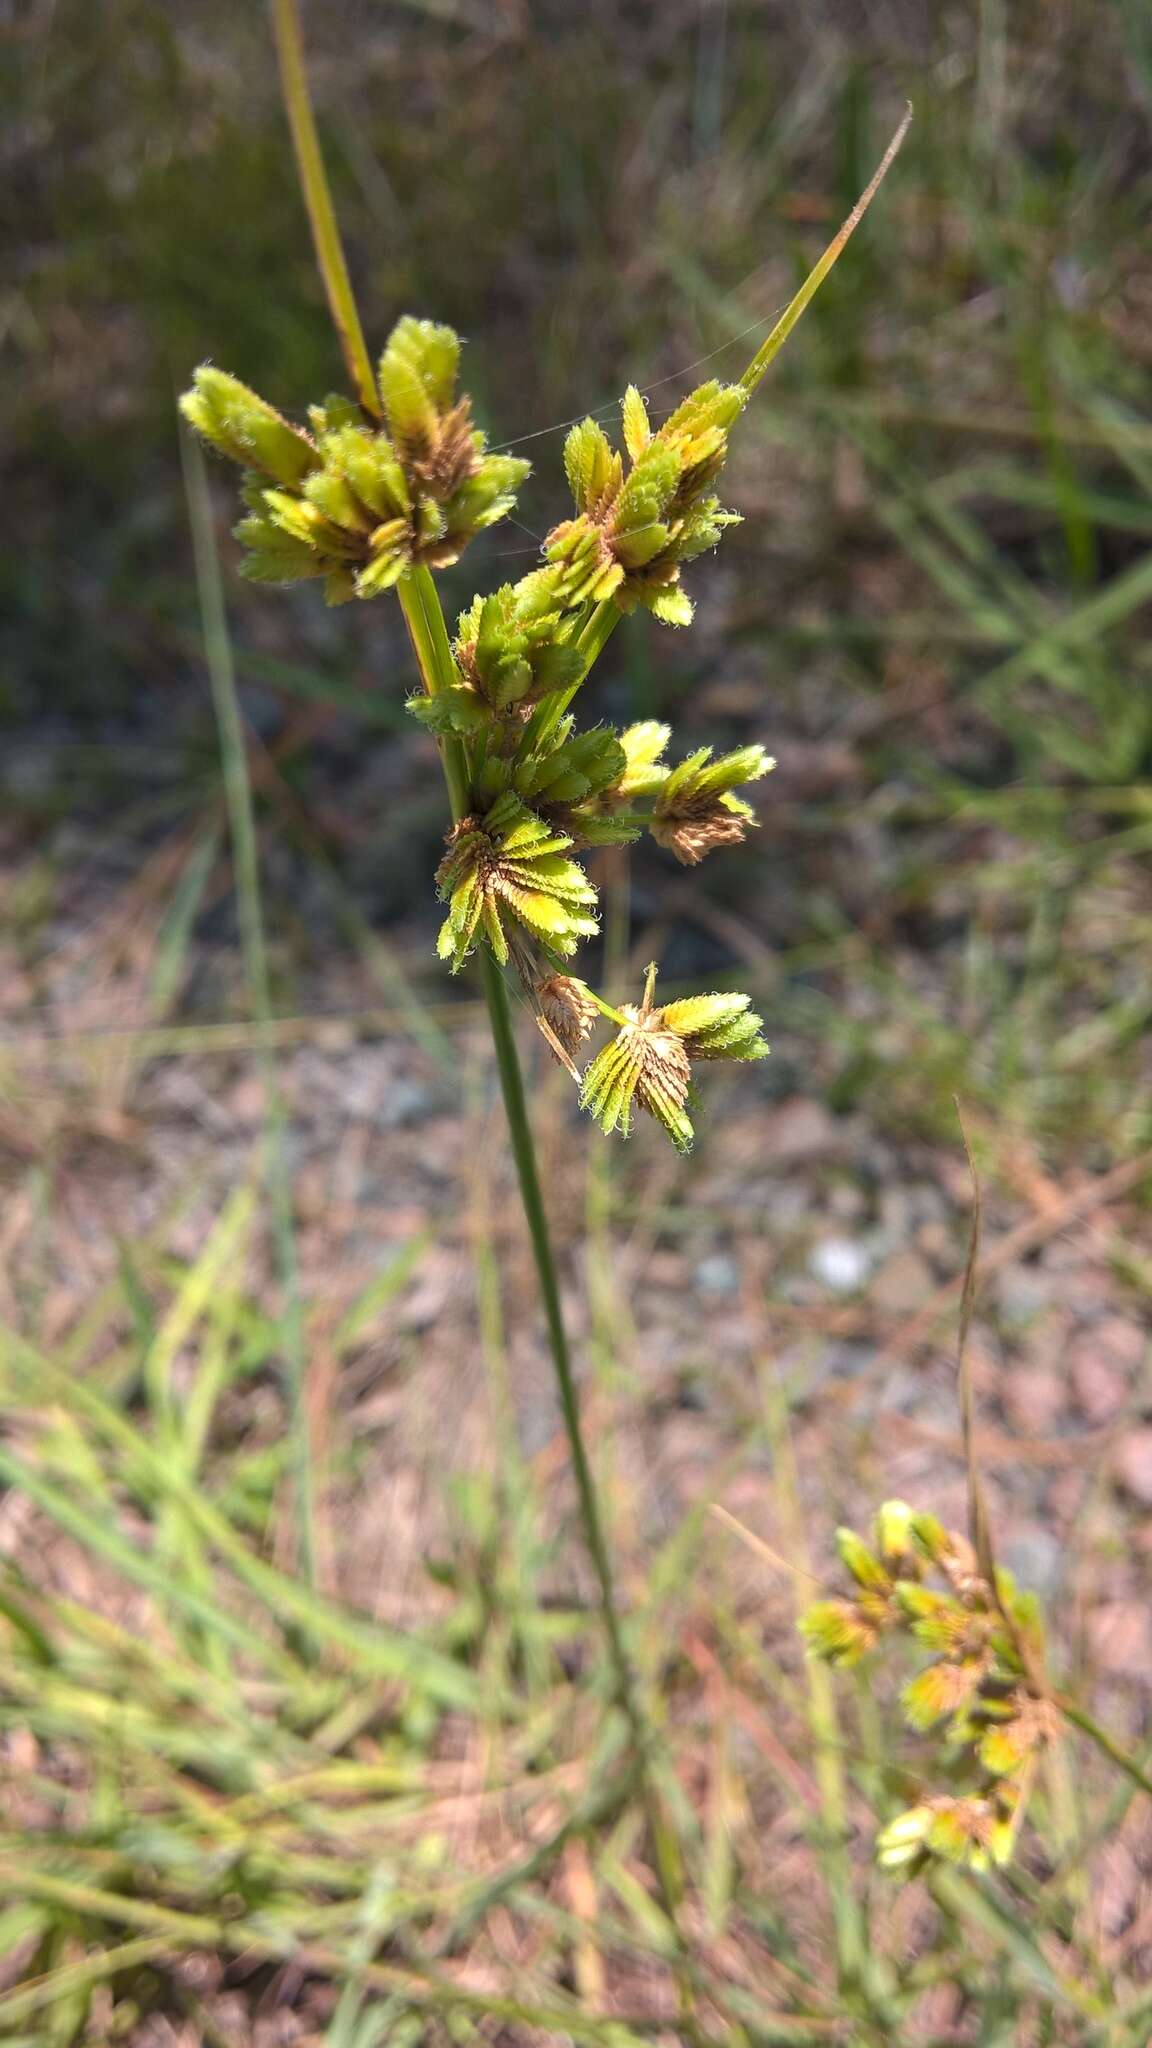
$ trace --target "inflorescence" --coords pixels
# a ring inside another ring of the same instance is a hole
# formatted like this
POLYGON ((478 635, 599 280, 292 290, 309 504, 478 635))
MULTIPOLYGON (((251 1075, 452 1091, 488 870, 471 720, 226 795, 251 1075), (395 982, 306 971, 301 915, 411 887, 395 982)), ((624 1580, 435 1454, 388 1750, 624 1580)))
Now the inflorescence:
MULTIPOLYGON (((680 581, 682 565, 714 547, 737 515, 722 508, 713 490, 748 394, 744 386, 708 381, 653 430, 641 393, 630 387, 623 401, 623 453, 590 417, 569 432, 564 460, 577 511, 545 537, 543 566, 471 604, 459 619, 448 678, 429 679, 408 708, 463 764, 466 795, 435 878, 447 912, 438 948, 455 973, 478 944, 517 973, 551 1049, 581 1084, 581 1101, 605 1131, 629 1132, 634 1105, 654 1116, 681 1150, 691 1145, 692 1063, 713 1059, 755 1060, 768 1052, 746 995, 714 994, 656 1006, 652 969, 640 1004, 614 1009, 565 969, 582 941, 598 932, 597 893, 579 857, 591 848, 634 842, 645 830, 684 865, 743 839, 755 813, 739 792, 775 765, 760 745, 715 757, 705 746, 674 766, 664 760, 671 730, 657 721, 579 729, 569 708, 617 617, 642 605, 665 624, 689 624, 693 609, 680 581), (582 1072, 576 1062, 605 1018, 616 1032, 582 1072)), ((379 418, 339 395, 309 410, 310 431, 295 426, 235 378, 205 365, 181 407, 201 436, 243 467, 245 574, 273 584, 320 578, 329 604, 376 596, 418 572, 453 563, 474 536, 510 513, 529 464, 489 449, 457 387, 460 342, 450 328, 407 317, 395 326, 378 366, 379 418)))
POLYGON ((838 1552, 854 1583, 852 1597, 818 1601, 807 1610, 800 1624, 811 1654, 836 1665, 858 1666, 887 1639, 905 1636, 931 1659, 906 1685, 901 1698, 905 1719, 919 1733, 942 1729, 941 1786, 889 1821, 877 1841, 878 1860, 890 1870, 912 1874, 936 1858, 981 1870, 1010 1860, 1039 1756, 1057 1733, 1059 1716, 1044 1680, 1044 1639, 1036 1597, 1017 1589, 1009 1573, 995 1567, 993 1584, 980 1569, 972 1545, 928 1513, 918 1513, 897 1499, 883 1505, 876 1516, 872 1549, 851 1529, 838 1530, 838 1552))

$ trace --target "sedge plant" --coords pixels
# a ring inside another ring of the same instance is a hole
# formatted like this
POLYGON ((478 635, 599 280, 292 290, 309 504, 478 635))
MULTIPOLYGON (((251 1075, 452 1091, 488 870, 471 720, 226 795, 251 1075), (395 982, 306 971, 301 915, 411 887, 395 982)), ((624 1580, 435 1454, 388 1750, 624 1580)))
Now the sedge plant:
POLYGON ((902 1708, 910 1728, 921 1733, 943 1730, 940 1785, 890 1821, 877 1840, 877 1858, 886 1869, 915 1871, 935 1857, 981 1870, 1010 1859, 1038 1762, 1058 1732, 1059 1716, 1044 1674, 1044 1632, 1036 1596, 1020 1590, 1003 1567, 986 1578, 972 1543, 927 1512, 916 1512, 901 1500, 890 1500, 877 1513, 871 1547, 849 1527, 838 1530, 838 1552, 853 1582, 852 1596, 819 1600, 807 1609, 799 1624, 814 1656, 847 1668, 865 1661, 886 1636, 906 1636, 929 1659, 902 1689, 902 1708))
POLYGON ((599 1128, 627 1136, 639 1112, 653 1118, 682 1152, 693 1144, 697 1069, 711 1061, 757 1061, 769 1051, 746 994, 707 993, 661 1002, 653 966, 636 1001, 613 1007, 572 964, 598 929, 598 894, 584 860, 599 847, 628 845, 646 831, 683 865, 741 841, 755 816, 745 794, 774 764, 759 743, 719 755, 708 745, 670 762, 670 728, 648 720, 621 730, 578 723, 577 698, 619 619, 639 607, 674 629, 692 622, 683 569, 714 548, 739 515, 723 507, 716 490, 733 434, 766 370, 862 217, 903 138, 907 116, 864 196, 738 381, 706 380, 657 424, 634 385, 622 399, 620 447, 591 416, 571 429, 563 452, 574 512, 546 537, 541 564, 520 580, 476 597, 449 631, 435 573, 458 560, 473 539, 509 515, 530 464, 489 446, 459 385, 461 341, 447 325, 402 316, 373 365, 353 298, 310 106, 296 0, 272 0, 285 103, 319 265, 353 389, 309 406, 306 427, 290 421, 231 374, 205 364, 180 403, 186 420, 212 447, 242 468, 244 574, 262 584, 316 580, 329 604, 397 597, 422 685, 407 709, 438 741, 452 818, 435 883, 445 909, 437 950, 452 973, 478 963, 567 1432, 584 1532, 596 1575, 616 1694, 629 1721, 643 1781, 664 1905, 676 1926, 678 1856, 647 1769, 651 1742, 622 1630, 602 1515, 586 1447, 513 1025, 509 986, 518 987, 599 1128))
POLYGON ((1056 1749, 1066 1724, 1083 1735, 1140 1791, 1152 1796, 1149 1772, 1082 1704, 1050 1679, 1043 1617, 1038 1599, 967 1535, 946 1528, 936 1515, 894 1498, 877 1510, 870 1544, 848 1526, 837 1530, 837 1550, 852 1583, 844 1595, 822 1598, 807 1606, 798 1623, 811 1657, 833 1666, 873 1673, 884 1654, 903 1641, 925 1660, 900 1692, 903 1717, 911 1731, 931 1738, 930 1768, 916 1803, 892 1817, 878 1835, 875 1852, 881 1867, 905 1877, 946 1862, 982 1872, 1011 1862, 1039 1766, 1056 1749))
POLYGON ((1012 1861, 1039 1766, 1048 1757, 1056 1799, 1066 1806, 1068 1789, 1060 1743, 1065 1724, 1084 1734, 1140 1791, 1152 1793, 1148 1771, 1077 1700, 1052 1683, 1042 1606, 997 1560, 990 1513, 976 1450, 976 1400, 968 1343, 978 1294, 982 1206, 980 1179, 959 1102, 956 1108, 972 1181, 972 1217, 959 1318, 957 1388, 967 1481, 967 1534, 948 1529, 936 1515, 893 1498, 874 1515, 871 1545, 849 1526, 837 1529, 837 1548, 852 1585, 848 1596, 818 1599, 798 1619, 812 1659, 842 1668, 871 1667, 901 1638, 928 1659, 903 1687, 900 1706, 909 1729, 932 1739, 932 1770, 914 1804, 895 1815, 879 1833, 875 1849, 880 1866, 903 1878, 950 1864, 985 1873, 1012 1861))

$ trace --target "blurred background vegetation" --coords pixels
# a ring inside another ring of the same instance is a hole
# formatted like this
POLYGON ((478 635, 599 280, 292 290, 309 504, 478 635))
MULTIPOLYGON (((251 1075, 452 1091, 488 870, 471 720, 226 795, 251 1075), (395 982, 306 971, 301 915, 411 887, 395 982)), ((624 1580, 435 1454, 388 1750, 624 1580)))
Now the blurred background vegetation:
MULTIPOLYGON (((636 381, 665 412, 703 364, 735 376, 865 182, 909 98, 916 118, 880 200, 756 398, 726 484, 746 523, 687 578, 701 609, 690 634, 631 619, 596 672, 606 715, 672 717, 683 741, 762 739, 778 757, 752 846, 685 876, 652 851, 604 863, 609 978, 659 953, 669 981, 740 979, 766 1015, 774 1059, 715 1091, 697 1159, 682 1170, 648 1133, 612 1159, 539 1066, 551 1185, 648 1675, 668 1681, 702 1944, 729 1992, 719 2039, 1145 2041, 1152 1846, 1119 1815, 1109 1841, 1113 1922, 1083 1907, 1091 1841, 1058 1787, 1021 1877, 877 1912, 878 1978, 853 1964, 830 1859, 835 1943, 808 1897, 811 1744, 828 1702, 804 1696, 783 1581, 703 1515, 719 1496, 785 1553, 894 1486, 956 1487, 947 1337, 967 1230, 952 1097, 963 1097, 991 1183, 999 1281, 978 1359, 1003 1461, 992 1490, 1032 1578, 1068 1603, 1067 1659, 1134 1739, 1145 1725, 1152 1447, 1148 1366, 1152 783, 1151 26, 1144 0, 666 1, 658 8, 527 0, 328 0, 305 9, 315 101, 366 329, 377 344, 402 310, 456 324, 480 422, 536 463, 519 512, 445 577, 448 609, 527 567, 564 502, 560 426, 636 381), (791 1406, 802 1470, 793 1494, 781 1431, 791 1406), (762 1719, 770 1692, 800 1764, 762 1719)), ((261 1224, 269 1113, 244 977, 174 395, 207 357, 292 414, 342 380, 293 175, 264 10, 209 0, 19 0, 0 10, 4 238, 1 408, 8 542, 0 561, 0 1304, 5 1320, 4 1585, 12 1676, 0 1682, 12 1819, 0 1880, 0 2037, 31 2041, 238 2042, 602 2038, 590 2012, 659 2015, 663 1943, 633 1814, 613 1815, 606 1847, 581 1804, 598 1679, 484 1050, 467 988, 448 987, 431 957, 443 800, 435 752, 403 714, 410 658, 394 609, 249 588, 236 578, 231 478, 211 480, 259 835, 292 1232, 287 1267, 261 1224), (295 1572, 290 1437, 314 1467, 321 1548, 315 1586, 295 1572), (296 1266, 305 1372, 284 1373, 296 1266)), ((861 1813, 890 1797, 866 1714, 849 1753, 861 1813)))
MULTIPOLYGON (((766 825, 769 874, 732 862, 714 887, 739 891, 770 943, 852 953, 853 980, 893 970, 895 936, 958 957, 947 894, 1002 827, 1032 846, 1050 888, 1005 892, 985 857, 968 877, 1008 942, 953 1004, 979 1032, 974 1080, 1071 1136, 1070 1109, 1107 1145, 1131 1096, 1122 1058, 1093 1118, 1100 1073, 1050 1061, 1025 963, 1041 951, 1067 1025, 1107 1001, 1120 1054, 1139 1037, 1143 998, 1111 947, 1061 940, 1081 881, 1148 823, 1138 792, 1152 740, 1141 610, 1149 594, 1146 387, 1149 40, 1144 9, 1129 5, 827 8, 800 22, 771 7, 698 4, 642 10, 325 6, 310 25, 317 97, 367 329, 380 337, 400 307, 445 317, 470 337, 468 370, 481 418, 538 460, 522 515, 449 580, 461 603, 486 574, 520 574, 564 500, 555 423, 608 401, 629 376, 671 403, 695 359, 732 372, 858 190, 909 95, 918 112, 897 176, 783 360, 745 436, 734 488, 747 524, 697 577, 705 631, 679 639, 638 625, 613 663, 614 708, 726 718, 815 746, 816 807, 766 825), (884 820, 882 862, 836 861, 848 802, 858 831, 884 820)), ((5 436, 16 533, 3 567, 6 829, 40 856, 24 896, 65 888, 51 850, 53 821, 112 817, 151 845, 202 806, 213 753, 172 401, 198 359, 226 363, 291 413, 340 378, 289 163, 263 14, 200 4, 192 15, 144 1, 73 10, 65 1, 9 20, 5 436)), ((410 736, 392 746, 407 653, 380 607, 322 615, 307 591, 273 602, 232 585, 230 599, 249 715, 265 744, 310 714, 309 744, 287 744, 286 779, 375 921, 431 911, 427 870, 440 828, 429 754, 410 736), (405 759, 398 804, 379 754, 405 759), (315 816, 335 776, 342 818, 315 816)), ((842 1087, 871 1077, 877 1041, 840 1018, 842 1087)), ((972 1051, 936 1035, 917 1055, 946 1086, 972 1051)), ((299 943, 322 954, 334 932, 310 900, 299 943)), ((920 1068, 914 1092, 920 1113, 940 1103, 920 1068)))

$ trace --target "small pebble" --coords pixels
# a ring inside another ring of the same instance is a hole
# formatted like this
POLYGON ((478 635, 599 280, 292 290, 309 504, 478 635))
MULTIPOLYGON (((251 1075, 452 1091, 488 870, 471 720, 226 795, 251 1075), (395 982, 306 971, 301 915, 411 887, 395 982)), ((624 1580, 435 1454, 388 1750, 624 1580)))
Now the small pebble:
POLYGON ((715 1296, 731 1295, 737 1291, 739 1284, 739 1268, 734 1258, 726 1253, 716 1253, 702 1259, 695 1269, 695 1283, 700 1292, 715 1296))
POLYGON ((845 1238, 832 1237, 822 1240, 813 1247, 808 1257, 808 1267, 811 1274, 834 1292, 846 1294, 858 1291, 867 1277, 870 1265, 870 1254, 861 1243, 845 1238))

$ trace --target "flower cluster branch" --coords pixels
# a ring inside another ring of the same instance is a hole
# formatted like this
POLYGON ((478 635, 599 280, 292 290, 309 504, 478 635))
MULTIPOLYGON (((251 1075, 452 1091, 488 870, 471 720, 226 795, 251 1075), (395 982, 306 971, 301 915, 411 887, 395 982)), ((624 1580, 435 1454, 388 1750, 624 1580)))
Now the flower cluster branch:
MULTIPOLYGON (((459 619, 446 674, 429 677, 408 708, 462 764, 463 804, 435 878, 446 911, 438 951, 455 973, 478 945, 517 974, 548 1043, 581 1085, 581 1102, 605 1131, 628 1133, 636 1106, 655 1118, 681 1150, 692 1144, 693 1065, 703 1060, 759 1060, 768 1050, 746 995, 711 994, 657 1006, 653 970, 640 1003, 613 1009, 567 969, 580 944, 598 931, 597 892, 581 861, 588 849, 633 842, 645 831, 684 865, 742 840, 756 816, 741 792, 775 765, 759 744, 720 755, 701 747, 673 766, 666 758, 671 729, 657 721, 581 728, 571 707, 617 617, 642 605, 665 624, 686 625, 693 615, 680 572, 737 521, 714 493, 748 389, 711 380, 689 395, 656 429, 636 388, 622 402, 622 450, 591 417, 568 433, 564 459, 576 512, 545 537, 542 566, 470 604, 459 619), (580 1072, 590 1038, 606 1019, 616 1033, 580 1072)), ((339 395, 309 409, 309 431, 295 426, 235 378, 205 365, 181 403, 185 416, 209 443, 243 467, 245 573, 262 582, 321 579, 328 603, 369 598, 456 560, 473 537, 510 513, 529 464, 490 450, 458 388, 460 342, 448 327, 408 317, 397 322, 378 365, 381 422, 339 395)))
POLYGON ((854 1583, 850 1597, 820 1600, 808 1608, 800 1624, 811 1654, 836 1665, 859 1665, 887 1639, 905 1637, 931 1659, 906 1685, 901 1696, 905 1719, 916 1732, 942 1731, 940 1767, 947 1789, 927 1793, 885 1827, 876 1846, 880 1863, 911 1874, 936 1858, 978 1869, 1009 1862, 1040 1755, 1059 1730, 1059 1709, 1044 1683, 1044 1629, 1035 1595, 1017 1590, 1010 1574, 998 1567, 993 1586, 982 1574, 968 1539, 897 1500, 884 1504, 876 1516, 872 1549, 850 1528, 837 1531, 839 1554, 854 1583))

